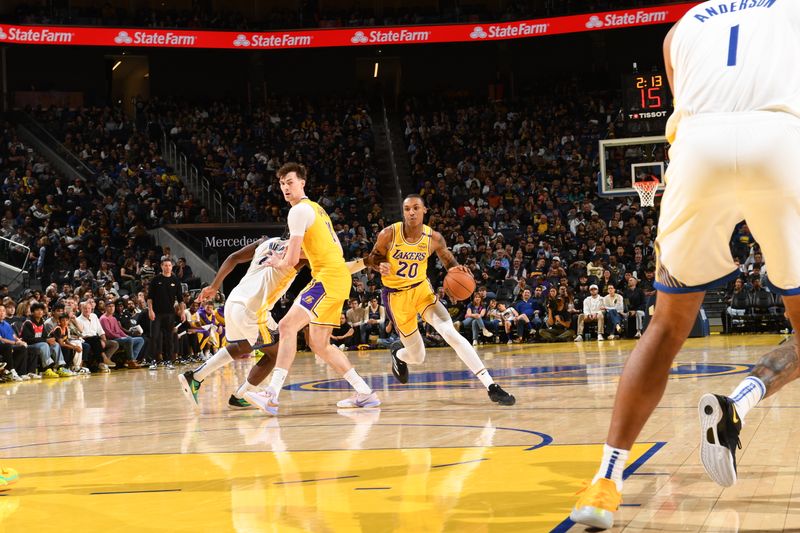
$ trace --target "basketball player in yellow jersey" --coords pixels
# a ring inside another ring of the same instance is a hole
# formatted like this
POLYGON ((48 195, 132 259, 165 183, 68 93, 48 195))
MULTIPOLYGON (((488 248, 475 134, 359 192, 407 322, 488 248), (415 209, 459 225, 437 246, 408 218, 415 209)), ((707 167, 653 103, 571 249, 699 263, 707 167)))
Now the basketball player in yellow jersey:
POLYGON ((495 383, 473 347, 455 328, 448 312, 438 299, 427 276, 428 259, 435 253, 448 271, 459 270, 470 273, 466 267, 458 264, 442 236, 422 222, 427 211, 421 196, 413 194, 406 197, 403 203, 403 221, 384 228, 379 234, 375 245, 364 264, 380 272, 383 286, 382 297, 384 307, 400 336, 401 341, 391 347, 393 375, 402 383, 408 383, 408 364, 421 364, 425 357, 425 346, 417 324, 418 314, 435 329, 486 387, 491 400, 502 405, 513 405, 516 399, 495 383))
POLYGON ((322 207, 306 198, 305 191, 307 172, 305 166, 295 163, 287 163, 278 170, 277 174, 284 197, 291 206, 288 216, 290 238, 283 258, 269 263, 276 269, 294 268, 300 260, 301 249, 312 270, 312 280, 299 295, 288 312, 278 324, 280 338, 276 364, 269 386, 262 392, 246 392, 245 398, 268 414, 277 415, 279 394, 296 354, 297 334, 308 324, 310 349, 335 368, 349 368, 343 376, 357 392, 352 397, 337 403, 340 408, 374 407, 380 405, 378 397, 350 364, 344 353, 329 342, 333 328, 338 327, 344 303, 349 297, 352 281, 350 272, 345 263, 341 246, 328 215, 322 207))

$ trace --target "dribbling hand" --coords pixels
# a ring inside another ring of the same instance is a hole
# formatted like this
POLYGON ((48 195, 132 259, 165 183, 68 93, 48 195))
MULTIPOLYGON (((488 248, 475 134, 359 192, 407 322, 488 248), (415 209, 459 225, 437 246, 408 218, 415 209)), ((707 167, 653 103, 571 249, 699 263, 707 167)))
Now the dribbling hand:
POLYGON ((464 265, 458 265, 449 269, 448 268, 448 272, 459 271, 466 273, 472 276, 472 273, 469 268, 464 265))

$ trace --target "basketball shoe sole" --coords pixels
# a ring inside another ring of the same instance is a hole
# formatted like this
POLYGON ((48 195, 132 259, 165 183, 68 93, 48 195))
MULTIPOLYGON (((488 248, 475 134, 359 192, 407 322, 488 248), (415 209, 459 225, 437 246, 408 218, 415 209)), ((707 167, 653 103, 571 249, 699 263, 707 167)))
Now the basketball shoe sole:
POLYGON ((741 447, 739 436, 742 426, 733 402, 730 398, 720 395, 706 394, 701 397, 698 406, 701 430, 700 458, 706 472, 711 479, 723 487, 729 487, 735 484, 737 480, 736 449, 741 447))

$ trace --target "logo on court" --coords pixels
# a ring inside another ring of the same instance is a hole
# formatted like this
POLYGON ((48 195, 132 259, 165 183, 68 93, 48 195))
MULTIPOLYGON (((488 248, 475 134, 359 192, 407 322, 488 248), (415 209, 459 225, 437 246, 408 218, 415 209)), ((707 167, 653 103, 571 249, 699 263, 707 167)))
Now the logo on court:
POLYGON ((118 44, 130 44, 134 41, 126 31, 120 31, 116 37, 114 38, 114 42, 118 44))
POLYGON ((476 26, 470 34, 470 38, 473 39, 485 39, 488 35, 484 29, 480 26, 476 26))
POLYGON ((239 34, 233 42, 233 45, 237 47, 249 47, 251 43, 250 42, 244 34, 239 34))
MULTIPOLYGON (((602 384, 614 382, 622 374, 623 364, 610 364, 606 365, 575 365, 490 369, 491 374, 497 382, 503 386, 516 387, 535 387, 568 386, 587 384, 602 384)), ((411 373, 408 385, 401 384, 388 374, 370 376, 368 380, 371 387, 375 389, 410 390, 470 389, 483 387, 469 370, 458 371, 429 372, 411 373)), ((675 364, 670 371, 670 379, 694 379, 748 373, 754 365, 715 363, 705 364, 675 364)), ((343 379, 313 381, 285 386, 287 390, 326 392, 331 391, 339 392, 350 389, 349 383, 343 379)))
POLYGON ((603 23, 600 18, 596 15, 592 15, 586 24, 585 23, 586 28, 591 29, 599 28, 603 27, 603 23))
POLYGON ((364 33, 363 31, 358 31, 352 36, 351 41, 354 44, 363 44, 368 42, 368 38, 367 37, 364 33))

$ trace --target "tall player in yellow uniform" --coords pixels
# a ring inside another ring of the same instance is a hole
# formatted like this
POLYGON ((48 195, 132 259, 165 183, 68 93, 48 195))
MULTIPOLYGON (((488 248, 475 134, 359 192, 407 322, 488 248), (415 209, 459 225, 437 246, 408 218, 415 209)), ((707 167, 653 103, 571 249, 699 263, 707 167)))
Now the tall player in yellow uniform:
POLYGON ((305 166, 295 163, 286 163, 277 172, 284 198, 291 206, 288 216, 290 238, 283 257, 270 265, 277 269, 294 268, 300 260, 301 250, 309 262, 312 273, 312 280, 299 295, 293 305, 277 326, 280 338, 276 364, 269 386, 262 392, 247 392, 244 398, 268 414, 277 415, 279 394, 296 355, 297 334, 308 324, 310 349, 335 368, 344 367, 349 368, 343 376, 357 392, 352 397, 337 403, 340 408, 376 407, 381 404, 379 398, 350 364, 344 353, 329 342, 333 328, 339 326, 341 313, 350 292, 352 281, 351 274, 344 260, 342 248, 328 215, 320 205, 308 199, 305 193, 307 172, 305 166))
POLYGON ((408 383, 408 364, 420 364, 424 361, 426 353, 423 339, 418 328, 417 320, 418 314, 439 333, 487 389, 490 399, 502 405, 514 405, 516 399, 495 383, 473 347, 455 328, 447 310, 437 297, 427 276, 428 259, 435 253, 448 271, 459 270, 469 273, 468 269, 457 262, 441 234, 433 230, 422 222, 427 211, 422 196, 413 194, 406 197, 403 203, 403 221, 384 228, 378 236, 375 246, 364 264, 380 272, 383 286, 382 296, 383 304, 402 341, 391 346, 392 360, 392 372, 401 383, 408 383))

